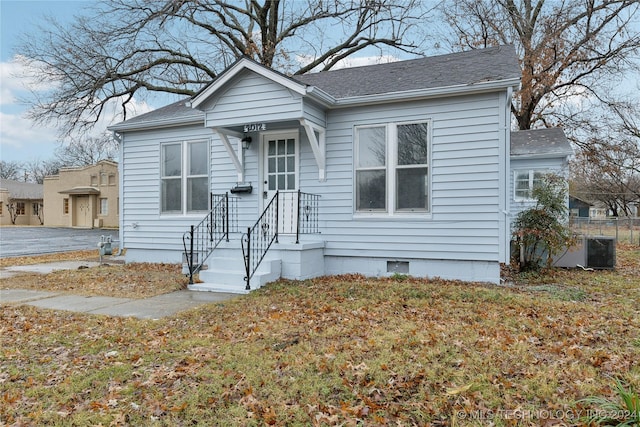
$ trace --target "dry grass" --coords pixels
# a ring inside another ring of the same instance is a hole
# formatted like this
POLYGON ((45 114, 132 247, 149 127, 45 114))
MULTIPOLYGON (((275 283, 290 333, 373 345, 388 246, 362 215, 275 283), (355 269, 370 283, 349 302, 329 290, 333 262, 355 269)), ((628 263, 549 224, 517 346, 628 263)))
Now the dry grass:
POLYGON ((438 280, 424 281, 399 276, 394 279, 372 280, 357 276, 328 277, 300 282, 281 281, 223 304, 212 304, 158 322, 41 310, 31 307, 2 306, 0 320, 0 424, 17 425, 417 425, 449 426, 586 425, 578 418, 593 409, 575 402, 590 395, 613 397, 614 376, 636 386, 640 386, 640 250, 629 246, 619 248, 620 269, 600 272, 552 271, 536 276, 519 276, 515 288, 438 280))
MULTIPOLYGON (((59 270, 46 275, 26 273, 0 279, 0 289, 25 289, 64 292, 90 296, 94 295, 133 298, 145 298, 186 288, 188 281, 186 277, 181 274, 181 266, 177 264, 159 264, 143 263, 127 264, 110 262, 110 257, 104 257, 104 264, 94 267, 75 270, 59 270)), ((57 261, 91 261, 95 262, 99 260, 95 250, 70 252, 67 253, 5 259, 0 260, 2 268, 12 265, 29 265, 57 261)))
POLYGON ((97 250, 91 250, 75 251, 32 256, 13 257, 7 258, 0 258, 0 268, 5 268, 11 266, 17 266, 30 265, 42 263, 62 261, 99 261, 97 250))

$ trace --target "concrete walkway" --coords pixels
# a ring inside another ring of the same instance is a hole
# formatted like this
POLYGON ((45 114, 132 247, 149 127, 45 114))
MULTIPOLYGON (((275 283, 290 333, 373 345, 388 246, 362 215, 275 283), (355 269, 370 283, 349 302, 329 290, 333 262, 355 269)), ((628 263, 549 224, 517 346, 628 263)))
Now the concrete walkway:
POLYGON ((81 296, 58 292, 39 291, 20 289, 0 289, 0 304, 30 305, 42 308, 113 316, 132 317, 143 319, 157 319, 209 303, 225 301, 239 296, 236 294, 232 294, 209 292, 200 292, 183 290, 143 299, 120 298, 100 296, 81 296))
MULTIPOLYGON (((184 290, 142 299, 122 298, 99 296, 84 296, 58 292, 17 289, 0 289, 0 304, 30 305, 43 308, 113 316, 130 317, 145 319, 157 319, 209 303, 225 301, 240 296, 236 294, 215 292, 203 292, 184 290)), ((22 266, 11 266, 0 270, 0 277, 5 278, 15 274, 27 272, 46 274, 56 270, 67 269, 76 269, 81 266, 88 268, 100 264, 96 262, 78 261, 64 261, 59 262, 22 266)), ((117 259, 111 256, 108 261, 112 262, 117 259)))

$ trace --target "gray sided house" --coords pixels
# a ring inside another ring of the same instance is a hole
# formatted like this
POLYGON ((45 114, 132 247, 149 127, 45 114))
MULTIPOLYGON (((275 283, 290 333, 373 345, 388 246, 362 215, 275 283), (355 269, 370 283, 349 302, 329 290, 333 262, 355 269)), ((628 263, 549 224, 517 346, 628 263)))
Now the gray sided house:
POLYGON ((384 276, 398 272, 423 277, 437 277, 498 283, 501 262, 508 262, 510 230, 510 106, 512 91, 519 86, 520 70, 514 48, 508 46, 405 61, 288 77, 242 57, 196 96, 110 127, 120 140, 121 173, 120 236, 128 261, 185 262, 185 272, 200 272, 200 282, 189 286, 193 289, 244 292, 279 277, 298 279, 345 273, 384 276))
MULTIPOLYGON (((542 178, 545 174, 552 173, 568 178, 569 168, 569 158, 575 153, 561 128, 548 128, 546 129, 524 130, 511 132, 511 172, 510 192, 511 198, 510 209, 511 215, 515 217, 518 213, 530 207, 534 206, 536 202, 531 196, 533 188, 542 178)), ((567 206, 570 201, 567 197, 567 206)))

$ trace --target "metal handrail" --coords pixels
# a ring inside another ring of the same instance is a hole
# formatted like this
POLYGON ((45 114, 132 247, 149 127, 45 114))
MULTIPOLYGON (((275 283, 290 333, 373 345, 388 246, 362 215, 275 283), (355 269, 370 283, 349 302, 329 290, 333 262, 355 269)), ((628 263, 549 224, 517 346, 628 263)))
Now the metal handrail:
POLYGON ((230 211, 230 201, 237 203, 237 199, 229 197, 228 193, 223 194, 210 194, 210 201, 211 209, 199 224, 190 226, 190 230, 184 233, 183 238, 183 244, 187 267, 188 267, 189 284, 193 284, 193 275, 199 272, 210 255, 219 244, 223 240, 229 241, 230 222, 229 223, 230 211))
POLYGON ((278 203, 279 193, 278 190, 267 205, 259 218, 252 227, 248 227, 247 232, 242 237, 242 249, 246 275, 245 278, 246 285, 245 290, 251 290, 250 281, 265 256, 267 252, 274 242, 278 243, 278 203))
POLYGON ((319 218, 318 211, 320 195, 302 192, 298 189, 297 212, 296 239, 296 244, 299 243, 299 238, 300 234, 319 234, 319 218))

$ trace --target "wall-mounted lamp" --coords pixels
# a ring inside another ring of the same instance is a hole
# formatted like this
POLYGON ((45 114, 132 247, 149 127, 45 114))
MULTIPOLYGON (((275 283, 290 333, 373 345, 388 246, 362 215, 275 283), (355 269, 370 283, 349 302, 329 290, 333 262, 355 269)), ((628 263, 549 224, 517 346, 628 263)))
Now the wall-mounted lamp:
POLYGON ((252 141, 252 139, 250 136, 246 136, 241 140, 243 149, 248 149, 252 141))

